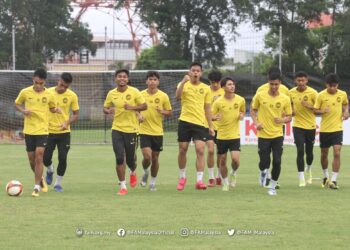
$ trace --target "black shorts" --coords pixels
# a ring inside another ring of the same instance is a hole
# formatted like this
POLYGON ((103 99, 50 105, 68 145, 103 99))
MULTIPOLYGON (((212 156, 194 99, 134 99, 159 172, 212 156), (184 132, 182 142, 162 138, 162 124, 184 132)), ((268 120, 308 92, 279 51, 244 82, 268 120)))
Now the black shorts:
POLYGON ((209 128, 208 130, 207 141, 213 140, 216 145, 217 141, 217 132, 215 129, 215 135, 213 136, 209 134, 209 128))
POLYGON ((240 151, 240 139, 222 140, 218 139, 217 142, 217 154, 226 154, 228 150, 233 151, 240 151))
POLYGON ((196 140, 207 141, 208 132, 208 128, 195 124, 179 120, 178 129, 178 142, 190 142, 191 140, 195 141, 196 140))
POLYGON ((302 146, 304 146, 305 143, 310 144, 314 144, 315 140, 315 137, 316 129, 306 129, 295 127, 293 127, 294 143, 295 143, 297 147, 302 146))
POLYGON ((259 154, 262 153, 262 156, 266 156, 270 157, 270 154, 272 150, 275 150, 278 154, 282 155, 283 149, 283 144, 284 138, 282 135, 281 137, 271 138, 262 138, 258 137, 258 148, 259 154))
POLYGON ((323 148, 328 148, 335 145, 342 145, 343 139, 343 131, 337 131, 335 132, 320 132, 320 147, 323 148))
POLYGON ((150 135, 140 134, 139 137, 140 137, 140 141, 141 149, 144 148, 148 147, 152 149, 152 151, 154 151, 159 152, 163 150, 163 136, 154 136, 150 135))
POLYGON ((37 147, 43 147, 45 148, 47 143, 48 135, 31 135, 25 134, 26 151, 29 152, 34 152, 36 148, 37 147))

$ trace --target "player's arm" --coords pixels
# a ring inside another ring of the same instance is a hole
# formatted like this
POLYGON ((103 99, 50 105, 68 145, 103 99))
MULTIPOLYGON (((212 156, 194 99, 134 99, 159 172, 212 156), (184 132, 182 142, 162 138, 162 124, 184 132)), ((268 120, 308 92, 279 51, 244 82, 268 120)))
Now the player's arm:
POLYGON ((30 116, 32 113, 32 111, 25 108, 24 104, 25 100, 25 95, 23 91, 23 89, 19 94, 15 101, 15 106, 16 110, 22 113, 26 116, 30 116))
POLYGON ((115 112, 115 108, 113 103, 112 100, 111 94, 110 93, 112 92, 109 92, 105 100, 103 109, 103 113, 107 115, 109 114, 113 114, 115 112))
POLYGON ((176 100, 180 100, 182 96, 185 83, 188 81, 190 81, 190 77, 189 75, 185 75, 181 82, 179 84, 176 90, 175 96, 176 100))
POLYGON ((212 119, 211 104, 209 103, 205 103, 204 106, 206 120, 207 120, 209 128, 209 134, 213 136, 215 136, 214 125, 213 127, 212 119))
POLYGON ((275 123, 279 124, 283 124, 288 123, 292 120, 292 114, 286 114, 281 118, 274 118, 275 123))
POLYGON ((246 113, 246 103, 244 98, 243 100, 240 108, 239 119, 239 120, 243 120, 246 113))
POLYGON ((258 130, 264 129, 263 128, 263 124, 258 121, 258 109, 254 109, 252 106, 251 104, 251 107, 250 114, 252 118, 254 124, 257 129, 258 130))
POLYGON ((343 120, 347 120, 349 117, 349 109, 348 104, 343 104, 342 107, 342 118, 343 120))
POLYGON ((50 107, 49 109, 51 113, 56 113, 61 114, 62 112, 62 110, 58 107, 50 107))
POLYGON ((32 113, 32 111, 30 110, 25 109, 24 105, 22 104, 15 103, 15 106, 16 110, 22 113, 26 116, 30 116, 32 113))
POLYGON ((276 124, 282 124, 289 123, 292 119, 292 106, 290 102, 290 101, 289 97, 288 99, 285 103, 284 109, 282 115, 282 117, 275 117, 274 120, 276 124))
POLYGON ((327 113, 331 112, 330 111, 330 109, 328 105, 325 109, 323 109, 321 108, 323 103, 322 100, 322 95, 318 95, 314 106, 314 110, 313 110, 316 115, 321 115, 327 113))
POLYGON ((256 94, 253 98, 253 99, 250 106, 250 114, 254 124, 258 131, 263 129, 263 124, 258 121, 258 113, 259 103, 259 99, 257 95, 256 94))
POLYGON ((312 111, 314 111, 314 106, 306 101, 302 100, 301 102, 302 106, 312 111))
POLYGON ((331 112, 330 111, 330 109, 328 105, 325 109, 321 109, 321 105, 317 106, 316 107, 316 103, 313 110, 316 115, 321 115, 327 113, 331 112))
POLYGON ((215 100, 214 103, 212 105, 212 111, 211 109, 212 115, 212 121, 220 121, 222 116, 220 112, 219 111, 219 106, 215 100))
POLYGON ((172 114, 172 110, 168 110, 157 108, 156 107, 157 112, 167 117, 170 117, 172 114))
POLYGON ((145 119, 141 113, 142 112, 136 111, 136 115, 139 122, 140 123, 144 122, 145 119))
POLYGON ((147 105, 146 102, 135 106, 130 105, 126 103, 124 105, 125 110, 143 111, 147 109, 147 105))
POLYGON ((69 126, 76 121, 77 121, 79 114, 79 110, 72 110, 72 114, 68 120, 64 122, 61 126, 61 129, 64 130, 68 129, 69 126))

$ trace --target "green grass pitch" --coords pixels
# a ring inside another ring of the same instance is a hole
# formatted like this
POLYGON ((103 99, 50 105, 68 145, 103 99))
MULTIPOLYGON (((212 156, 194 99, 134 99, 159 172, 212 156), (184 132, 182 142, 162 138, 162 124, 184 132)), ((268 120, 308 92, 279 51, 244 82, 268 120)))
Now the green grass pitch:
MULTIPOLYGON (((242 146, 241 164, 238 174, 237 187, 229 192, 222 192, 219 187, 211 188, 205 191, 194 190, 195 176, 194 160, 195 156, 193 147, 189 148, 187 166, 188 183, 184 191, 180 192, 176 190, 178 174, 176 146, 166 146, 161 155, 159 176, 157 182, 157 192, 151 192, 138 186, 134 189, 129 188, 129 194, 123 197, 116 195, 118 189, 114 155, 111 145, 73 145, 69 154, 69 164, 63 183, 64 193, 55 193, 51 185, 48 194, 41 193, 39 198, 30 197, 33 186, 33 175, 28 165, 24 145, 0 145, 0 185, 3 190, 0 194, 0 249, 166 249, 330 249, 346 249, 349 238, 350 214, 350 174, 349 163, 350 147, 342 147, 342 165, 338 179, 340 190, 320 189, 320 179, 315 179, 313 184, 299 189, 295 159, 296 149, 291 146, 285 146, 280 179, 281 188, 275 197, 267 196, 267 190, 258 186, 258 158, 256 146, 242 146), (15 178, 24 184, 24 193, 20 198, 7 196, 4 189, 7 182, 15 178), (127 230, 139 230, 144 233, 165 230, 175 234, 167 235, 127 235, 119 238, 116 233, 119 228, 127 230), (186 237, 179 236, 181 228, 185 228, 218 235, 190 235, 186 237), (76 234, 77 229, 83 229, 86 234, 78 238, 76 234), (229 237, 227 231, 234 228, 235 234, 229 237)), ((319 162, 320 148, 315 147, 315 158, 313 166, 313 177, 321 178, 322 174, 319 162)), ((142 175, 140 151, 138 152, 138 178, 142 175)))

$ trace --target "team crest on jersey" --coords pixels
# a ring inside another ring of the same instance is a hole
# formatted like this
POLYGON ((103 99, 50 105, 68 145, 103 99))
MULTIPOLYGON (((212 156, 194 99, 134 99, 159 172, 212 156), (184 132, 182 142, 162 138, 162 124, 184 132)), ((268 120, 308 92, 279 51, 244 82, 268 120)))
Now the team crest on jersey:
POLYGON ((126 100, 130 100, 131 99, 131 95, 129 93, 126 97, 126 100))
POLYGON ((234 105, 234 109, 238 109, 238 105, 239 106, 236 102, 234 105))
POLYGON ((47 103, 47 97, 43 97, 42 99, 42 103, 47 103))
POLYGON ((199 91, 200 94, 203 94, 204 93, 204 89, 202 87, 199 91))
POLYGON ((63 103, 67 103, 68 102, 68 98, 65 97, 63 100, 63 103))
POLYGON ((341 102, 341 98, 339 97, 337 97, 337 102, 341 102))
POLYGON ((304 96, 303 99, 304 101, 308 101, 308 96, 304 96))
POLYGON ((161 101, 160 100, 159 98, 156 98, 154 102, 157 104, 161 101))
POLYGON ((276 103, 276 108, 280 108, 281 107, 281 103, 279 102, 276 103))

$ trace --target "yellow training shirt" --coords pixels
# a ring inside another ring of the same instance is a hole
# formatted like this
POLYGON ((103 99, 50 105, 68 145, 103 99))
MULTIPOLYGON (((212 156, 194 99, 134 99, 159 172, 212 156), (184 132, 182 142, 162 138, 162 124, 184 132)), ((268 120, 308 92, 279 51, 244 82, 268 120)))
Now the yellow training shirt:
POLYGON ((293 127, 297 127, 299 128, 311 130, 312 129, 316 129, 316 118, 314 112, 308 108, 307 108, 302 105, 302 101, 304 101, 313 106, 315 104, 317 96, 317 91, 312 88, 307 86, 307 88, 302 92, 298 91, 296 86, 289 91, 289 95, 291 99, 292 104, 294 108, 294 112, 293 127))
POLYGON ((163 115, 157 112, 157 108, 164 110, 172 110, 172 109, 168 95, 162 91, 158 89, 155 94, 149 94, 147 90, 140 91, 145 100, 147 104, 147 110, 141 112, 142 116, 144 117, 144 121, 140 125, 139 133, 142 134, 157 136, 161 136, 164 134, 163 129, 163 125, 162 121, 163 115))
POLYGON ((181 98, 181 112, 179 120, 184 121, 202 126, 206 126, 207 123, 205 115, 205 104, 211 104, 212 100, 210 87, 204 83, 200 83, 196 85, 192 84, 189 80, 184 85, 183 92, 181 98))
POLYGON ((342 109, 342 105, 347 105, 348 103, 347 93, 338 89, 335 94, 329 94, 326 89, 321 91, 318 96, 316 102, 314 106, 315 109, 320 109, 324 110, 329 106, 330 112, 322 114, 321 125, 320 132, 335 132, 343 130, 342 109))
POLYGON ((120 131, 126 133, 138 133, 139 126, 136 114, 134 110, 125 110, 123 105, 128 104, 134 106, 140 105, 145 103, 145 101, 139 90, 129 85, 124 92, 119 92, 117 88, 110 90, 108 94, 104 103, 104 107, 108 108, 111 107, 115 108, 114 118, 112 126, 112 130, 120 131))
POLYGON ((263 125, 263 129, 257 131, 257 136, 260 138, 275 138, 283 136, 283 124, 279 124, 275 123, 274 118, 282 118, 283 114, 288 115, 292 115, 292 110, 290 101, 289 97, 281 93, 277 96, 272 96, 266 91, 262 91, 257 93, 253 99, 252 108, 258 111, 258 121, 263 125))
POLYGON ((49 133, 57 134, 66 133, 71 131, 69 126, 67 130, 63 130, 61 129, 61 125, 65 122, 69 120, 70 116, 70 110, 76 111, 79 110, 78 97, 72 90, 68 89, 63 93, 61 94, 55 91, 56 87, 52 87, 47 90, 49 91, 54 95, 57 106, 58 107, 62 110, 62 114, 54 113, 49 112, 49 133))
POLYGON ((55 108, 56 106, 55 102, 54 97, 50 91, 45 88, 43 92, 36 92, 32 86, 30 86, 21 90, 18 96, 15 101, 15 103, 20 105, 24 103, 25 109, 30 110, 32 113, 28 116, 24 116, 24 126, 23 133, 29 135, 48 135, 49 131, 48 132, 49 116, 50 108, 55 108))
POLYGON ((232 100, 227 99, 223 96, 216 100, 213 104, 212 111, 213 115, 220 113, 221 115, 221 120, 217 122, 217 139, 223 140, 227 140, 236 139, 240 138, 240 118, 239 120, 240 113, 245 113, 246 111, 245 99, 239 95, 235 94, 232 100))

